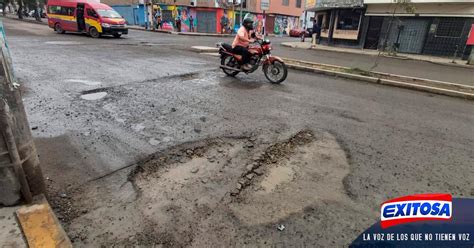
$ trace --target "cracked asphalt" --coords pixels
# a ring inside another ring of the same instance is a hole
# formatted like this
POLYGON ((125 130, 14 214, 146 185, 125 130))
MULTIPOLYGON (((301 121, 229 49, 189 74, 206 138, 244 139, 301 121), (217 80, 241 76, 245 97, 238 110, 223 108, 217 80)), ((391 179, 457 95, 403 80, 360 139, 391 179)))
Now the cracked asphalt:
MULTIPOLYGON (((317 201, 288 212, 283 211, 274 216, 288 221, 287 230, 300 230, 301 243, 288 243, 296 233, 275 234, 276 228, 261 223, 278 223, 277 219, 263 220, 257 225, 240 220, 238 230, 243 232, 225 240, 225 245, 263 245, 258 237, 280 244, 336 246, 346 245, 378 218, 377 212, 381 202, 391 198, 414 193, 447 192, 456 197, 472 197, 474 193, 474 103, 470 101, 290 70, 288 78, 282 85, 270 85, 261 72, 229 78, 219 71, 217 58, 196 54, 189 50, 190 45, 212 45, 219 39, 207 37, 201 38, 133 31, 123 39, 105 38, 97 39, 75 34, 58 35, 46 26, 3 19, 16 74, 24 90, 24 101, 52 198, 65 191, 70 197, 58 201, 57 211, 76 245, 109 244, 119 234, 127 234, 118 226, 114 230, 115 235, 103 234, 92 237, 101 226, 113 223, 104 219, 94 223, 93 229, 83 230, 83 223, 102 216, 92 210, 105 209, 118 199, 102 200, 104 196, 88 189, 98 186, 119 187, 127 182, 127 175, 123 173, 150 156, 183 144, 218 137, 258 137, 257 147, 263 148, 288 138, 302 130, 310 130, 333 147, 338 147, 337 152, 311 158, 323 159, 327 156, 347 165, 334 184, 338 197, 333 198, 326 192, 314 191, 317 201), (97 202, 85 212, 78 208, 75 215, 65 216, 63 203, 73 209, 92 201, 97 202), (330 232, 342 232, 342 237, 331 236, 330 232), (341 220, 341 211, 352 214, 341 220), (255 243, 241 243, 246 239, 255 243), (76 193, 82 190, 91 194, 76 193), (81 232, 88 237, 82 240, 81 232)), ((160 230, 154 240, 147 236, 114 244, 205 246, 220 239, 206 236, 204 231, 219 230, 208 222, 219 221, 219 215, 209 215, 205 227, 183 231, 186 241, 175 243, 182 237, 166 236, 175 229, 160 230), (199 240, 202 235, 209 240, 199 240)), ((291 182, 298 184, 298 169, 292 167, 295 175, 291 182)), ((242 211, 234 218, 250 218, 242 211)), ((300 189, 315 185, 302 183, 300 189)), ((249 203, 255 200, 254 195, 248 195, 249 203)), ((149 201, 134 208, 146 207, 149 201)), ((316 162, 306 157, 308 164, 316 162)), ((153 199, 154 191, 146 197, 153 199)), ((196 223, 195 218, 185 223, 196 223)), ((155 219, 147 224, 160 222, 155 219)))

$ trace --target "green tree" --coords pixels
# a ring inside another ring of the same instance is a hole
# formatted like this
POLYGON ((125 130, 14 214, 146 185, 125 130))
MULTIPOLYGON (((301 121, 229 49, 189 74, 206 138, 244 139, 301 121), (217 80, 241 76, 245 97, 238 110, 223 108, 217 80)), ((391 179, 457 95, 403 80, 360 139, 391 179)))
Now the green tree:
POLYGON ((8 6, 11 2, 11 0, 1 0, 0 3, 2 6, 2 13, 4 17, 6 14, 6 10, 7 4, 8 6))
POLYGON ((46 2, 46 0, 0 0, 1 1, 3 1, 4 15, 5 13, 5 9, 6 5, 10 3, 15 4, 18 6, 17 14, 19 19, 23 19, 23 14, 25 10, 29 11, 34 10, 34 16, 37 21, 41 21, 41 9, 43 9, 46 2))
POLYGON ((387 52, 390 55, 396 55, 398 49, 395 44, 392 44, 388 45, 388 43, 389 35, 392 29, 392 26, 397 22, 401 22, 399 17, 397 15, 397 11, 400 10, 404 10, 405 13, 409 14, 413 14, 417 11, 416 10, 415 6, 412 4, 411 0, 394 0, 394 6, 393 11, 390 17, 389 25, 388 26, 387 31, 384 37, 382 46, 374 62, 374 65, 369 69, 371 70, 375 69, 378 65, 379 59, 381 55, 387 52))

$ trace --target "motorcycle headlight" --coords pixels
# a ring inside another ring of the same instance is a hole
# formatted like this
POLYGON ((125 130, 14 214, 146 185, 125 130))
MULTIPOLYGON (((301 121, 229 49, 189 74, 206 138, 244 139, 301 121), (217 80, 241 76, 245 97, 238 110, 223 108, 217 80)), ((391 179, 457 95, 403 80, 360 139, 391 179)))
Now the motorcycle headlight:
POLYGON ((110 24, 106 23, 102 23, 101 26, 105 28, 110 28, 110 24))

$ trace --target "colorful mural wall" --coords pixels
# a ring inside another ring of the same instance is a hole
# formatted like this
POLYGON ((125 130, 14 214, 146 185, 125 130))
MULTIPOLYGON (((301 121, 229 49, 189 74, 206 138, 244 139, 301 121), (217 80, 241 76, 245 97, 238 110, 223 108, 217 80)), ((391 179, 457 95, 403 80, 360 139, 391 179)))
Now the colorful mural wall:
POLYGON ((298 18, 296 17, 278 16, 278 15, 275 17, 274 34, 289 34, 290 30, 293 29, 297 28, 299 27, 298 18))
MULTIPOLYGON (((274 21, 273 30, 269 30, 265 31, 268 33, 281 34, 289 34, 290 30, 299 27, 299 18, 297 17, 291 17, 285 16, 275 15, 274 21)), ((262 33, 263 32, 264 20, 264 16, 261 14, 246 13, 244 16, 244 20, 246 18, 251 18, 254 22, 254 28, 258 33, 262 33)), ((266 21, 270 21, 274 19, 273 18, 269 18, 268 17, 266 21)), ((236 27, 237 31, 240 26, 236 27)), ((267 27, 269 26, 273 26, 271 25, 267 25, 267 27)))
POLYGON ((232 26, 235 22, 235 11, 231 10, 223 9, 219 9, 217 12, 217 20, 218 24, 217 26, 220 33, 232 33, 232 29, 233 30, 232 26))
MULTIPOLYGON (((158 5, 153 5, 154 13, 158 12, 161 18, 162 25, 162 29, 171 31, 176 30, 176 21, 179 16, 181 23, 181 32, 191 32, 191 15, 193 22, 194 32, 197 32, 198 23, 199 23, 197 12, 202 11, 213 13, 215 13, 215 21, 216 33, 235 33, 240 27, 239 21, 240 17, 238 12, 227 9, 219 8, 196 8, 184 6, 167 5, 158 5)), ((270 20, 274 20, 273 30, 267 30, 267 33, 281 34, 285 35, 289 34, 290 30, 299 27, 299 17, 292 17, 276 15, 270 20)), ((256 14, 245 12, 243 12, 244 18, 252 18, 254 21, 254 27, 257 32, 262 33, 264 24, 264 16, 261 14, 256 14)), ((215 0, 217 4, 221 5, 221 0, 215 0)), ((212 20, 214 20, 214 16, 212 13, 212 20)), ((214 30, 214 25, 212 25, 212 30, 214 30)), ((202 25, 208 25, 208 22, 202 25)))
POLYGON ((215 13, 216 17, 216 21, 215 25, 216 29, 216 32, 221 32, 232 33, 232 26, 234 23, 235 15, 235 11, 219 8, 221 9, 206 8, 208 9, 196 8, 192 8, 184 6, 164 5, 154 5, 154 11, 159 13, 161 17, 162 25, 162 29, 167 30, 176 30, 176 21, 178 16, 181 20, 181 32, 191 32, 191 16, 192 16, 194 31, 195 33, 197 30, 198 24, 197 11, 206 11, 215 13))
POLYGON ((189 32, 191 24, 190 21, 192 16, 195 30, 197 25, 196 12, 193 8, 190 8, 185 6, 163 5, 154 5, 153 9, 161 16, 162 29, 171 31, 176 29, 176 21, 178 16, 181 20, 181 32, 189 32))

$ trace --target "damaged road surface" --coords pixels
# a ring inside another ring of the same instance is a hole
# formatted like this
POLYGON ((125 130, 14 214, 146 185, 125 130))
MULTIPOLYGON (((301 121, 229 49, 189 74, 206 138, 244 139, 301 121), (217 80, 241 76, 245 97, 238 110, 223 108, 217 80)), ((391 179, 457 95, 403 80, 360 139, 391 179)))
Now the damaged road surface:
POLYGON ((190 37, 130 30, 128 37, 118 39, 106 38, 96 39, 74 34, 58 35, 46 26, 3 19, 16 74, 22 84, 24 102, 47 184, 50 203, 75 247, 267 247, 343 247, 351 243, 361 232, 380 219, 380 204, 388 199, 416 193, 445 192, 457 197, 472 197, 474 193, 473 178, 474 102, 413 91, 363 83, 290 70, 286 81, 280 85, 269 84, 261 72, 229 78, 218 70, 219 59, 188 51, 191 45, 210 45, 232 38, 190 37))
POLYGON ((142 246, 163 245, 167 247, 188 247, 271 246, 275 245, 290 246, 297 244, 310 246, 325 245, 347 245, 356 234, 354 224, 345 224, 347 220, 356 221, 354 211, 368 220, 374 213, 358 205, 347 196, 342 182, 349 172, 349 165, 344 151, 333 136, 327 133, 314 133, 308 130, 304 130, 287 139, 273 144, 263 143, 257 137, 217 138, 184 144, 156 154, 134 166, 108 177, 95 181, 84 188, 73 193, 70 200, 74 211, 84 211, 69 226, 71 237, 77 246, 142 246), (286 227, 282 232, 276 229, 281 223, 286 227), (91 196, 102 201, 89 201, 91 196), (341 239, 341 233, 351 234, 341 239), (329 205, 333 209, 329 212, 325 209, 329 205))

